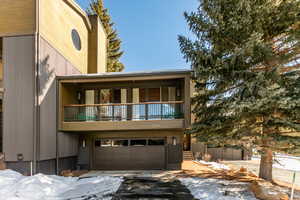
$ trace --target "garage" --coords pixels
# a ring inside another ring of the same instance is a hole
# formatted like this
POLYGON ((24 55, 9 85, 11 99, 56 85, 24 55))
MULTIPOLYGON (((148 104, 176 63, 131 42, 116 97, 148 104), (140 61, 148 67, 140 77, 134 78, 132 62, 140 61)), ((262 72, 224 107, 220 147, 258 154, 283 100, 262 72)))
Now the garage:
POLYGON ((98 170, 157 170, 166 168, 166 158, 165 145, 166 141, 165 138, 142 138, 120 139, 95 139, 94 144, 94 168, 98 170))

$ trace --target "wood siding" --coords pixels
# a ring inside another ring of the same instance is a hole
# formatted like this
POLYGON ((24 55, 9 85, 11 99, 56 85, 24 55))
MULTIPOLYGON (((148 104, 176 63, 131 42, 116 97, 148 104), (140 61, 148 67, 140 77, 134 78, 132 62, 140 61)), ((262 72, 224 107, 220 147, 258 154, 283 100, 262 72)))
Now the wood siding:
POLYGON ((174 119, 172 120, 155 120, 127 121, 114 121, 112 122, 108 121, 86 122, 62 122, 61 132, 62 131, 102 131, 123 130, 131 130, 164 129, 183 129, 185 128, 184 124, 185 120, 183 119, 174 119))
POLYGON ((64 157, 68 157, 77 156, 78 154, 78 143, 79 139, 78 135, 74 134, 59 132, 58 135, 59 154, 60 159, 61 158, 64 157))
POLYGON ((35 4, 36 0, 1 0, 0 5, 0 36, 12 36, 29 34, 33 34, 35 31, 35 4))
POLYGON ((62 0, 41 0, 40 3, 40 34, 55 48, 71 63, 82 73, 87 73, 88 69, 88 41, 89 27, 87 27, 84 18, 79 14, 70 6, 62 0), (76 29, 80 35, 81 41, 81 49, 79 52, 74 46, 72 40, 71 33, 72 29, 76 29))
MULTIPOLYGON (((40 160, 53 159, 56 157, 56 131, 57 115, 56 111, 57 101, 56 95, 57 95, 56 83, 55 79, 56 75, 67 75, 76 74, 80 73, 75 67, 54 48, 44 39, 41 36, 40 41, 40 49, 39 54, 40 61, 39 70, 39 77, 40 91, 39 95, 40 115, 40 155, 40 160)), ((61 136, 66 143, 62 146, 62 155, 72 156, 76 156, 76 152, 72 149, 79 143, 70 136, 66 137, 61 136)), ((68 103, 74 103, 73 101, 68 103)))
POLYGON ((24 36, 22 37, 12 37, 4 38, 4 43, 3 47, 4 53, 4 86, 5 90, 3 106, 3 142, 4 151, 7 161, 17 161, 17 154, 23 154, 25 162, 33 159, 33 135, 34 129, 33 125, 34 95, 34 91, 33 86, 34 82, 35 52, 35 41, 34 36, 24 36))
POLYGON ((88 64, 88 73, 102 73, 106 72, 107 58, 107 50, 106 52, 107 46, 107 37, 104 29, 98 17, 96 16, 90 16, 90 20, 92 25, 92 30, 89 35, 89 39, 88 58, 89 59, 88 64))

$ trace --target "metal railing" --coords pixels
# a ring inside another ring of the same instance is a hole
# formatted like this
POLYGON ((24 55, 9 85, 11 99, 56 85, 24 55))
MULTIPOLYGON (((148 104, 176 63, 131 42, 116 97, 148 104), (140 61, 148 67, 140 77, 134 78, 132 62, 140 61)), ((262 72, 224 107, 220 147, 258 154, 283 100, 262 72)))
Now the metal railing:
POLYGON ((183 101, 177 101, 173 102, 158 102, 136 103, 114 104, 105 104, 81 105, 83 104, 75 105, 64 105, 64 121, 67 122, 97 121, 124 121, 147 120, 161 120, 176 119, 180 119, 184 117, 183 106, 183 101))

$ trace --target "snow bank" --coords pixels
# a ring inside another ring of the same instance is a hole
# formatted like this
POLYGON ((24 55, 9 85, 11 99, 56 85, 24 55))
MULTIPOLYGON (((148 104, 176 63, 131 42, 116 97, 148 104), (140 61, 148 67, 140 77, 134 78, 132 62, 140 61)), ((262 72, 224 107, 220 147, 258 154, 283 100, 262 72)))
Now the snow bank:
POLYGON ((117 177, 103 176, 82 179, 71 177, 64 177, 49 175, 38 174, 34 176, 28 177, 22 175, 18 173, 11 170, 4 170, 0 172, 0 200, 57 200, 70 199, 74 200, 89 199, 110 199, 109 195, 117 191, 122 182, 122 179, 117 177))
POLYGON ((223 169, 227 170, 231 170, 229 169, 231 168, 226 165, 220 163, 212 162, 208 162, 200 160, 199 160, 196 162, 206 165, 208 165, 214 169, 219 170, 223 169))
MULTIPOLYGON (((276 154, 274 159, 273 166, 275 168, 284 169, 294 171, 300 171, 300 159, 299 157, 283 155, 279 154, 276 154)), ((252 157, 252 160, 260 160, 260 156, 254 156, 256 157, 252 157)))
POLYGON ((231 181, 215 179, 193 178, 180 178, 181 183, 187 187, 191 192, 191 193, 195 198, 203 200, 242 200, 240 199, 247 200, 257 200, 253 194, 253 193, 249 191, 249 184, 240 182, 231 181))

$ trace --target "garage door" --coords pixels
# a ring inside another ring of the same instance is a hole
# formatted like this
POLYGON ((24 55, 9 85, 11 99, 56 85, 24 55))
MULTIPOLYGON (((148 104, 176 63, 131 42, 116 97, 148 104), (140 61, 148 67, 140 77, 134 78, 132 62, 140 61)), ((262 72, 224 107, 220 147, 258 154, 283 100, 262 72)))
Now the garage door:
POLYGON ((165 139, 161 138, 149 138, 145 139, 95 139, 94 164, 95 168, 99 170, 148 170, 165 169, 165 139))

